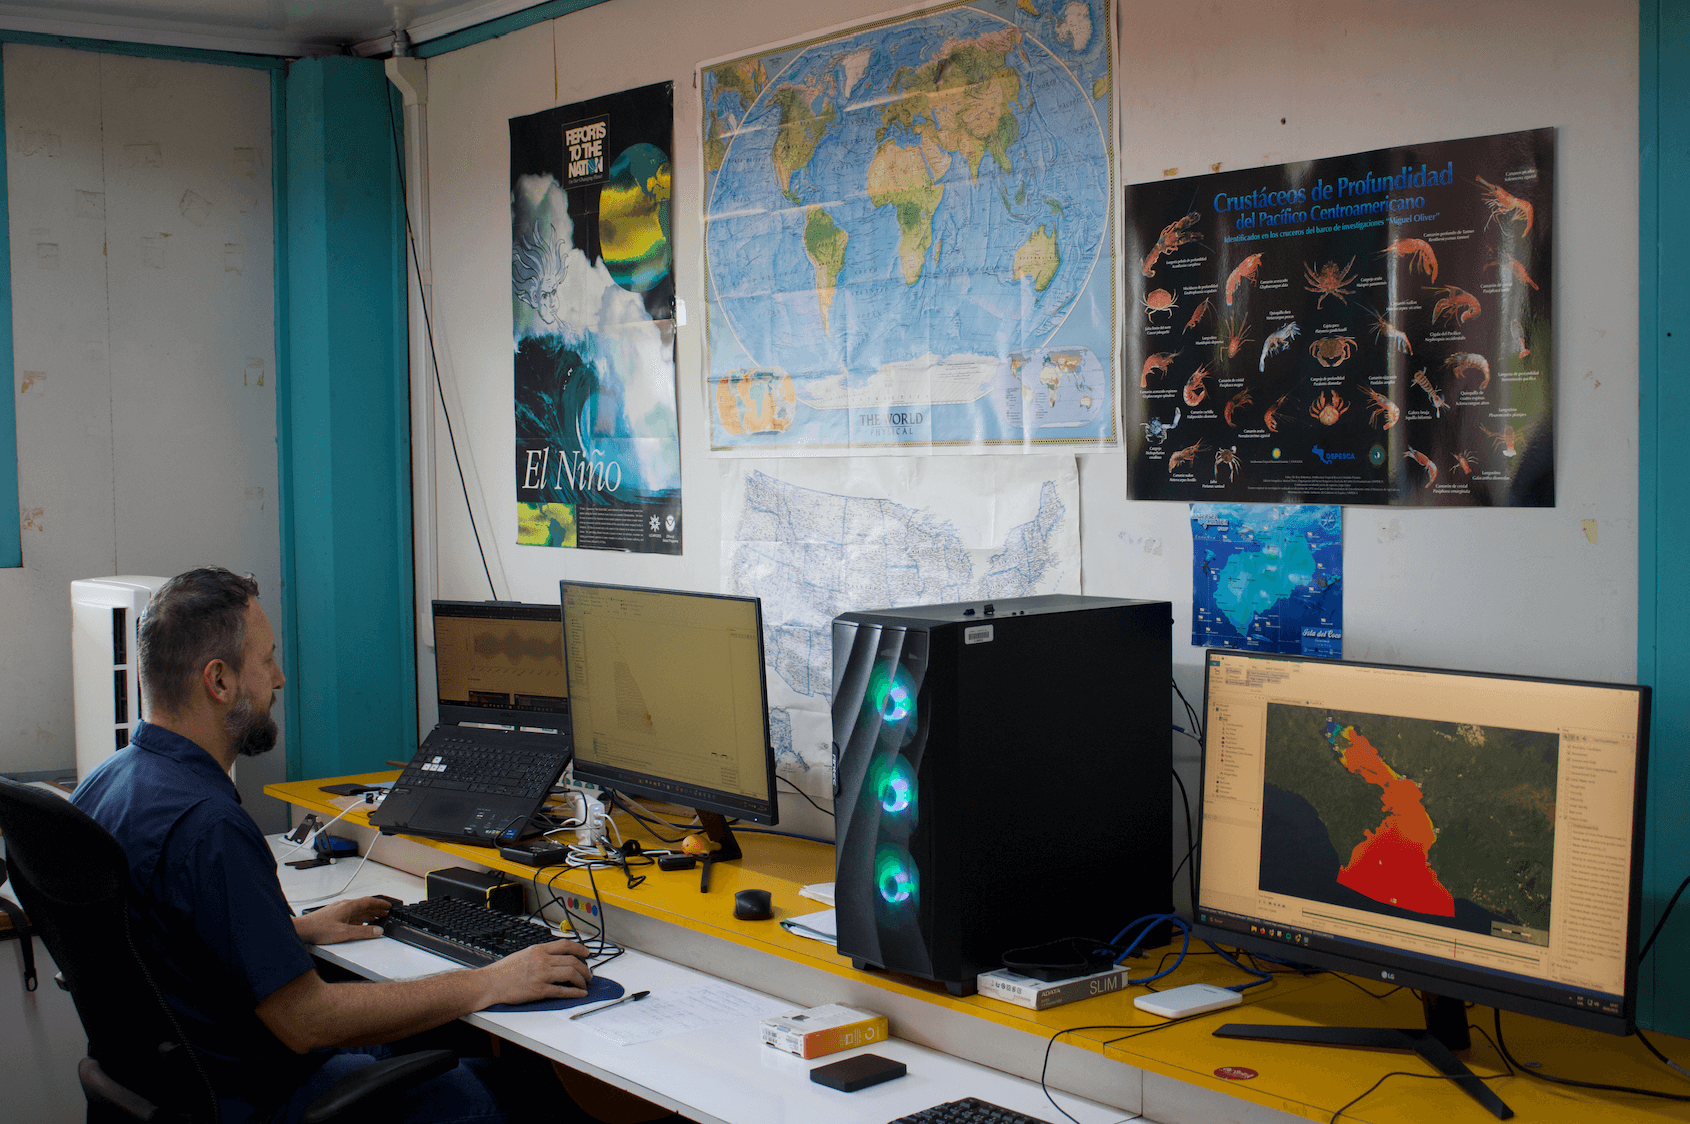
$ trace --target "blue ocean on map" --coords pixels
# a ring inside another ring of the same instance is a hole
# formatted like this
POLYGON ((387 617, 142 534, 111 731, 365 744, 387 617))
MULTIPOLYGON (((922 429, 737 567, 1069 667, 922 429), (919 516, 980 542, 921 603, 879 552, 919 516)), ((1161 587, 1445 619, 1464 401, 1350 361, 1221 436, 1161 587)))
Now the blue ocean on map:
POLYGON ((978 374, 914 404, 924 411, 900 435, 892 424, 885 439, 941 442, 1015 439, 1029 420, 1071 437, 1113 433, 1110 388, 1065 375, 1110 364, 1112 302, 1108 262, 1111 152, 1107 143, 1107 60, 1085 4, 1070 3, 1069 25, 1020 26, 1030 18, 1004 6, 1019 23, 978 8, 951 8, 705 72, 705 108, 721 162, 708 179, 706 213, 711 379, 753 372, 773 381, 756 389, 769 402, 724 424, 718 399, 717 444, 864 444, 844 403, 899 365, 972 365, 978 374), (1091 350, 1064 368, 1034 367, 1023 376, 1019 354, 1057 344, 1091 350))
POLYGON ((1337 658, 1342 656, 1342 508, 1335 506, 1278 506, 1191 504, 1193 546, 1193 644, 1337 658))

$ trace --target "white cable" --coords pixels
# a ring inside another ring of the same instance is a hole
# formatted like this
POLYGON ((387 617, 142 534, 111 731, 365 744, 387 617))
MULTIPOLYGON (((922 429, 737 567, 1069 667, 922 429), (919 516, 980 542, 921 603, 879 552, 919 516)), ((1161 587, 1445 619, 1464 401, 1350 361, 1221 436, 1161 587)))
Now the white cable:
POLYGON ((351 803, 332 819, 309 834, 306 839, 299 843, 279 858, 278 862, 284 861, 303 847, 313 845, 318 837, 336 822, 337 822, 355 807, 359 807, 362 802, 351 803))
POLYGON ((374 850, 376 841, 382 837, 378 834, 371 841, 353 875, 339 889, 326 894, 304 899, 290 899, 290 904, 308 904, 340 897, 359 876, 374 850))

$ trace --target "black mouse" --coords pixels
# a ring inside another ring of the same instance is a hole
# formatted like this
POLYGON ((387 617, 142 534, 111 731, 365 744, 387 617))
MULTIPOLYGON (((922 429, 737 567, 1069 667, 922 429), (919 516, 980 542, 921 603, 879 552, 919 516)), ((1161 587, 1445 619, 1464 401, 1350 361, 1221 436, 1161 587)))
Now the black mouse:
POLYGON ((734 918, 745 920, 767 920, 773 916, 770 891, 761 889, 748 889, 735 893, 734 918))

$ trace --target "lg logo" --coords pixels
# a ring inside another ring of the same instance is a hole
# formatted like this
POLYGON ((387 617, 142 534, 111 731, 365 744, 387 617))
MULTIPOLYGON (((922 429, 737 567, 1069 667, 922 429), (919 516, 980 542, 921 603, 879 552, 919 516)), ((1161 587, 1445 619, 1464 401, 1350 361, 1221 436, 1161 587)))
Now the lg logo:
POLYGON ((1387 971, 1382 970, 1380 974, 1382 980, 1392 981, 1395 977, 1394 974, 1387 971))

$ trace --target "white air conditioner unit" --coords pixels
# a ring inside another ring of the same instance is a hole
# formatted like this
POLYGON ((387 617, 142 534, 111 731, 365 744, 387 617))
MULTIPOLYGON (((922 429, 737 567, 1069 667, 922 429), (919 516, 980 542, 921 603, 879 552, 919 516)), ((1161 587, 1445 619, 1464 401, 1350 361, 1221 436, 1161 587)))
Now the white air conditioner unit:
POLYGON ((73 680, 77 776, 86 777, 101 761, 128 744, 132 727, 142 719, 138 666, 137 626, 142 611, 167 579, 162 577, 124 575, 71 582, 73 680))

